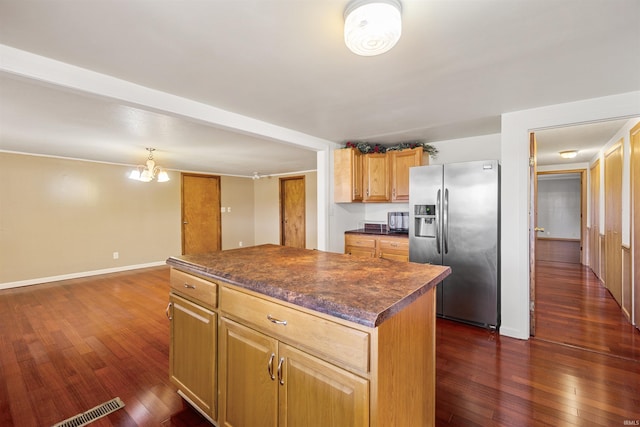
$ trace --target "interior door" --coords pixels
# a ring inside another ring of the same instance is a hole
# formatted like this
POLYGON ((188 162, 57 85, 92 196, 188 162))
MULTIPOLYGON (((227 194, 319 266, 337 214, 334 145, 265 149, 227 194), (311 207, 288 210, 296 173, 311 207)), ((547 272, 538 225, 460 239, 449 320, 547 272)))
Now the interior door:
POLYGON ((634 276, 633 281, 634 290, 633 313, 632 321, 636 328, 640 329, 640 122, 630 131, 631 141, 631 161, 632 221, 632 229, 633 233, 632 240, 632 257, 633 272, 634 276))
POLYGON ((536 235, 538 231, 545 231, 537 227, 537 164, 536 160, 537 146, 535 134, 532 132, 530 135, 530 174, 529 178, 530 186, 529 215, 529 242, 530 286, 530 335, 535 337, 536 319, 535 309, 536 291, 536 274, 535 263, 536 235))
POLYGON ((280 179, 280 207, 281 213, 280 217, 281 221, 281 244, 287 246, 302 248, 306 248, 305 215, 305 181, 304 177, 289 177, 280 179))
POLYGON ((182 254, 196 254, 217 251, 221 249, 220 189, 220 178, 216 176, 183 174, 182 179, 182 254))
POLYGON ((604 170, 605 188, 605 285, 619 305, 622 305, 622 277, 621 273, 622 267, 622 235, 622 165, 622 140, 611 148, 605 155, 605 166, 604 170))
POLYGON ((591 223, 589 251, 590 253, 590 266, 595 275, 602 280, 601 265, 600 231, 600 161, 596 160, 592 166, 590 172, 590 195, 590 225, 591 223))

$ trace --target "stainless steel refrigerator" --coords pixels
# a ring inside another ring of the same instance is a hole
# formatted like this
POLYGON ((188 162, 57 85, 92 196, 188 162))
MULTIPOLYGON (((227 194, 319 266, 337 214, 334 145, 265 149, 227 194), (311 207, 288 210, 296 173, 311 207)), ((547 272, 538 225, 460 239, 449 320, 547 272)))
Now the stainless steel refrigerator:
POLYGON ((452 274, 437 286, 437 312, 439 316, 499 330, 500 322, 500 244, 499 232, 500 216, 500 167, 497 160, 490 160, 416 167, 410 168, 410 185, 409 192, 410 214, 409 235, 410 239, 409 256, 411 262, 445 265, 452 267, 452 274))

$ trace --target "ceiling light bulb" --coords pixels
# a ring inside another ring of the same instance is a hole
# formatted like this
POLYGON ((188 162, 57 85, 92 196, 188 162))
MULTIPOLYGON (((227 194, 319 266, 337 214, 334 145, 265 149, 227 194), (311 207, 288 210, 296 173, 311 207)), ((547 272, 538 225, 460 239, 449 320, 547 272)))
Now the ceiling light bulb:
POLYGON ((400 38, 402 29, 401 6, 399 0, 354 0, 347 5, 344 15, 345 19, 344 36, 347 47, 356 54, 363 56, 372 56, 384 53, 391 49, 400 38))
POLYGON ((140 178, 140 171, 139 169, 136 169, 132 170, 129 176, 130 179, 139 180, 140 178))
POLYGON ((563 158, 568 159, 575 158, 577 155, 577 151, 573 150, 566 150, 568 151, 563 151, 559 152, 560 156, 563 158))
POLYGON ((170 180, 169 176, 167 172, 163 170, 161 170, 158 175, 157 177, 157 181, 160 182, 166 182, 170 180))

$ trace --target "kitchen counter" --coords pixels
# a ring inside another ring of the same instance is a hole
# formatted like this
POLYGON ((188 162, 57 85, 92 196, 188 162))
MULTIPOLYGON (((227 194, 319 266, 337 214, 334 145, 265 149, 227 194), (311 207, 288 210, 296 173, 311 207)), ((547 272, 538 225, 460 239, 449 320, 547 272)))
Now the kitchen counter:
POLYGON ((273 245, 269 244, 197 255, 173 256, 167 260, 167 264, 177 269, 215 280, 220 280, 270 297, 369 327, 377 327, 443 280, 451 271, 449 267, 434 265, 396 262, 383 259, 364 259, 341 254, 273 245))
POLYGON ((345 234, 360 234, 373 235, 388 236, 392 236, 403 237, 408 238, 408 231, 403 232, 395 231, 372 230, 370 229, 357 229, 345 231, 345 234))

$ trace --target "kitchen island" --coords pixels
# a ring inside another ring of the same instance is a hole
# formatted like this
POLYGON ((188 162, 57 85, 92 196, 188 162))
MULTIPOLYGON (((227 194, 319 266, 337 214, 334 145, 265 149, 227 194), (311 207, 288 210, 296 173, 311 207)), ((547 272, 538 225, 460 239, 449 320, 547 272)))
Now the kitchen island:
POLYGON ((448 267, 352 257, 347 255, 273 245, 262 245, 199 255, 170 257, 167 262, 172 268, 169 316, 172 320, 171 378, 185 398, 217 425, 252 426, 317 426, 338 425, 361 426, 429 426, 435 422, 435 285, 451 273, 448 267), (201 374, 193 374, 194 353, 203 353, 190 348, 198 339, 184 339, 183 335, 193 335, 189 325, 194 321, 206 343, 204 353, 212 355, 205 361, 196 361, 212 368, 204 381, 201 374), (205 327, 187 316, 190 312, 197 319, 208 319, 205 327))

